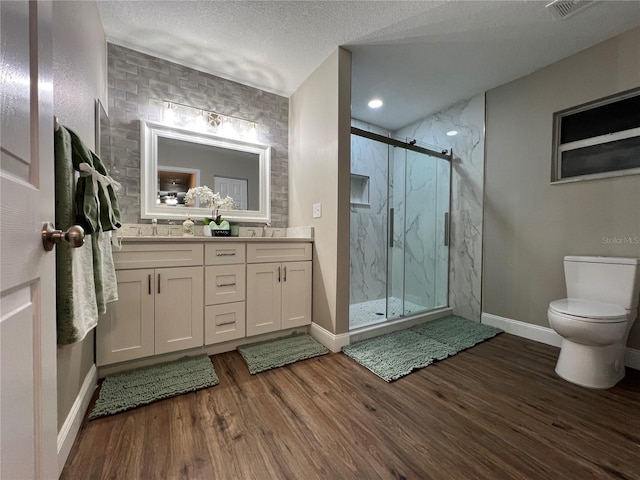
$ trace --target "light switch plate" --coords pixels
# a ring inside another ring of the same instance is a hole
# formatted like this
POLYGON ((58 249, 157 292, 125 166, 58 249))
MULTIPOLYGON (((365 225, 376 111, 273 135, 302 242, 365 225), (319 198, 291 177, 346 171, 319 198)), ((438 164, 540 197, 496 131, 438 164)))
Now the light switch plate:
POLYGON ((322 212, 321 203, 314 203, 313 206, 313 218, 320 218, 322 214, 322 212))

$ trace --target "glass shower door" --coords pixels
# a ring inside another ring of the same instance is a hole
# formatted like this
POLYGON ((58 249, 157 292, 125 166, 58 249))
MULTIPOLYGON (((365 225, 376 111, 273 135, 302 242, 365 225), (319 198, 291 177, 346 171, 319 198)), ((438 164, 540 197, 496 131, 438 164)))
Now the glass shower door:
POLYGON ((391 320, 404 316, 409 316, 448 304, 448 216, 450 196, 450 163, 423 153, 395 147, 392 155, 390 155, 388 262, 387 291, 387 318, 391 320))

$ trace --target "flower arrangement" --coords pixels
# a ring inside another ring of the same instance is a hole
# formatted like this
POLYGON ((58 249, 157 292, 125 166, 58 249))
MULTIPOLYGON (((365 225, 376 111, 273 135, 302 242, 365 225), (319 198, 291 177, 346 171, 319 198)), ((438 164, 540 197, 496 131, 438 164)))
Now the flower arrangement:
POLYGON ((222 219, 219 210, 232 210, 235 206, 235 201, 228 194, 224 199, 218 192, 214 193, 209 187, 205 186, 190 188, 187 192, 184 198, 184 203, 187 204, 197 199, 208 208, 212 210, 212 218, 205 217, 204 221, 205 225, 215 224, 218 227, 229 228, 229 224, 228 221, 222 219))

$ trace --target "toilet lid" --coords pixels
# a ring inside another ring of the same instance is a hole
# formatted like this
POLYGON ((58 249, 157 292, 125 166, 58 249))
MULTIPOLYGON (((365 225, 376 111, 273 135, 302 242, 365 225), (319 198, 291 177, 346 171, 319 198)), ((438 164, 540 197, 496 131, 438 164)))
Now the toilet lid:
POLYGON ((550 309, 563 314, 591 319, 597 319, 601 321, 626 321, 626 310, 622 307, 616 304, 602 302, 590 300, 570 298, 557 300, 550 303, 550 309))

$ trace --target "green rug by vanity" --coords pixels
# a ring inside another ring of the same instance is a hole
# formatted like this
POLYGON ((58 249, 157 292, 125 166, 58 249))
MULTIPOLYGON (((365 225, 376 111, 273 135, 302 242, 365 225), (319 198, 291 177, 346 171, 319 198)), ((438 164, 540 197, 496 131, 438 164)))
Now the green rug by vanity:
POLYGON ((89 417, 91 419, 117 413, 177 395, 216 385, 219 381, 210 359, 206 354, 192 357, 184 357, 177 360, 112 375, 106 377, 100 388, 99 397, 89 417))
POLYGON ((321 344, 306 334, 295 334, 285 337, 241 346, 237 349, 246 362, 251 374, 255 374, 302 360, 322 355, 327 354, 328 350, 321 344))
POLYGON ((502 330, 455 316, 449 316, 406 329, 343 347, 343 352, 386 381, 390 382, 408 374, 415 370, 429 365, 435 361, 442 360, 499 334, 502 330))

